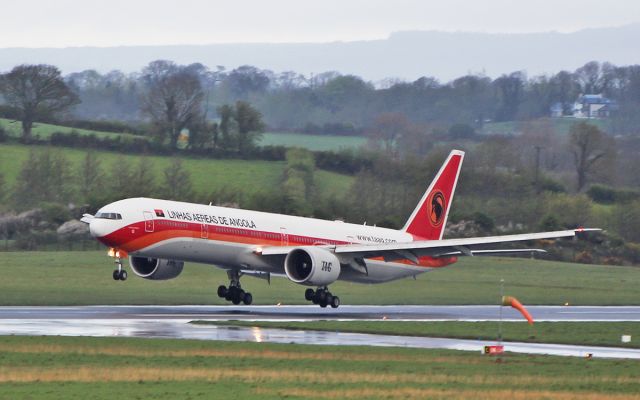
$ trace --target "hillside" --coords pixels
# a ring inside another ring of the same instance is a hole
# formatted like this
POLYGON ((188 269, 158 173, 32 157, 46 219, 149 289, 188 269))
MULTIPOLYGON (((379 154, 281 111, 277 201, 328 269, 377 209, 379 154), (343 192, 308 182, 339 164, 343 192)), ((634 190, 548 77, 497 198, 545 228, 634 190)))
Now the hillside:
MULTIPOLYGON (((220 189, 236 190, 244 194, 249 194, 272 191, 274 186, 278 186, 284 170, 285 162, 252 160, 217 160, 201 158, 184 158, 184 166, 190 173, 194 188, 198 193, 205 194, 220 189)), ((2 144, 0 148, 0 168, 8 185, 13 185, 25 160, 26 160, 31 149, 39 149, 35 146, 2 144)), ((341 195, 348 190, 353 180, 352 177, 322 170, 317 170, 315 174, 315 181, 320 192, 327 196, 334 194, 341 195)), ((136 163, 140 156, 136 155, 124 155, 108 152, 98 152, 99 156, 106 170, 110 170, 112 165, 117 162, 136 163)), ((79 164, 87 151, 78 149, 55 148, 64 153, 75 169, 79 164)), ((171 157, 165 156, 148 156, 155 166, 158 178, 171 161, 171 157)))
POLYGON ((448 81, 471 72, 482 72, 491 77, 517 70, 525 70, 532 76, 562 69, 573 70, 591 60, 607 61, 620 65, 640 63, 636 44, 640 38, 640 23, 626 26, 583 30, 571 33, 546 32, 519 34, 501 34, 470 32, 415 31, 393 33, 386 39, 363 41, 320 43, 264 43, 151 46, 40 48, 0 48, 0 72, 23 63, 46 63, 56 65, 66 73, 95 69, 102 72, 117 69, 127 72, 137 71, 152 60, 165 59, 184 64, 199 62, 212 68, 221 64, 229 70, 242 65, 251 65, 276 71, 296 71, 305 75, 321 73, 325 71, 338 71, 345 74, 355 74, 374 81, 397 77, 413 81, 422 76, 432 76, 442 81, 448 81))
MULTIPOLYGON (((126 137, 139 137, 139 136, 131 134, 107 132, 97 131, 63 126, 45 123, 36 122, 33 126, 32 131, 32 135, 45 139, 49 138, 52 134, 57 132, 68 133, 75 132, 81 135, 94 135, 100 138, 114 138, 119 136, 126 137)), ((0 118, 0 127, 6 131, 8 135, 15 137, 21 136, 22 130, 20 122, 4 118, 0 118)))
MULTIPOLYGON (((299 147, 308 149, 314 151, 335 151, 343 149, 354 149, 363 146, 366 142, 366 138, 358 136, 341 136, 270 132, 265 132, 258 144, 261 146, 272 146, 299 147)), ((107 132, 75 128, 52 124, 38 122, 34 124, 32 134, 43 139, 49 138, 55 132, 68 133, 74 132, 80 135, 93 135, 100 138, 114 138, 119 136, 123 138, 143 138, 145 137, 132 134, 107 132)), ((0 128, 4 129, 10 137, 19 137, 21 134, 21 124, 10 119, 0 118, 0 128)))

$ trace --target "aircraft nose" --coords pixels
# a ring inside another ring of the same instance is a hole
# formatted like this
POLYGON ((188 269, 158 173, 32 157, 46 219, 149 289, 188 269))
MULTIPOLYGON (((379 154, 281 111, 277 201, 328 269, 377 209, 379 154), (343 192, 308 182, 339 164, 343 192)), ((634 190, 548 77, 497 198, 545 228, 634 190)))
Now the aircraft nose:
POLYGON ((105 220, 98 219, 94 218, 90 223, 89 225, 89 229, 91 236, 95 238, 99 238, 104 236, 109 233, 107 225, 105 220))

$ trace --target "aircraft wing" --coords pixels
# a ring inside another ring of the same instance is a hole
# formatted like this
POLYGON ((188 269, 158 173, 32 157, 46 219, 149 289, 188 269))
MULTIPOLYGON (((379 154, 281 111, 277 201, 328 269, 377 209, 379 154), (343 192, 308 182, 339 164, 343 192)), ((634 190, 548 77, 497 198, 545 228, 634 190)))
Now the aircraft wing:
MULTIPOLYGON (((474 249, 474 247, 534 240, 573 237, 580 232, 597 231, 601 229, 590 229, 578 228, 580 229, 535 233, 454 239, 430 240, 401 243, 369 244, 350 244, 331 246, 327 245, 323 246, 338 255, 367 258, 374 257, 384 257, 385 261, 389 261, 401 259, 407 259, 417 263, 418 257, 425 256, 437 257, 491 255, 543 252, 545 250, 527 248, 523 249, 474 249)), ((286 255, 295 246, 271 247, 262 250, 262 255, 286 255)))
POLYGON ((404 243, 392 243, 368 245, 364 244, 336 246, 334 250, 336 254, 360 257, 384 257, 387 261, 404 258, 414 261, 421 256, 441 257, 456 256, 494 255, 498 254, 532 252, 543 252, 538 249, 475 249, 473 247, 534 240, 573 237, 578 233, 589 231, 599 231, 599 229, 581 229, 558 231, 498 236, 420 241, 404 243))

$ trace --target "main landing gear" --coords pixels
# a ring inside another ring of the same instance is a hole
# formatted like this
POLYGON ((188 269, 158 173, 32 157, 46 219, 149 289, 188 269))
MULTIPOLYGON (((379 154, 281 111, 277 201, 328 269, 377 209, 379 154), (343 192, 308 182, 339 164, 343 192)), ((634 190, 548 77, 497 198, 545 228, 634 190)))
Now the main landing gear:
POLYGON ((244 291, 241 287, 240 282, 240 274, 238 271, 229 270, 227 273, 230 280, 229 288, 223 285, 219 286, 217 292, 218 296, 232 302, 235 306, 242 302, 246 305, 250 305, 252 302, 252 294, 244 291))
POLYGON ((118 268, 113 271, 113 279, 117 281, 120 280, 120 281, 124 281, 126 280, 128 275, 126 270, 124 270, 121 259, 117 257, 116 256, 115 263, 117 267, 118 268))
POLYGON ((305 290, 305 299, 319 305, 323 308, 325 308, 329 305, 333 308, 338 308, 340 304, 340 300, 338 296, 334 296, 329 291, 327 287, 321 287, 314 291, 314 290, 310 288, 305 290))

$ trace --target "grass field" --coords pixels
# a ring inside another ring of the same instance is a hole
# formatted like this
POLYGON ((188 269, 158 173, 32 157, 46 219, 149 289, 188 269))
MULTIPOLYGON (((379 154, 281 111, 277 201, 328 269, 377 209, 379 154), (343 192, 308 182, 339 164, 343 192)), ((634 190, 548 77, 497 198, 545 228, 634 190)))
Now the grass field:
MULTIPOLYGON (((299 322, 235 321, 194 321, 193 324, 210 325, 244 326, 267 328, 277 328, 299 330, 314 330, 321 331, 366 333, 407 336, 440 337, 485 340, 494 340, 498 337, 499 322, 418 322, 385 320, 383 321, 321 321, 299 322)), ((640 322, 537 322, 532 325, 522 322, 502 322, 502 336, 504 341, 512 341, 536 343, 549 343, 640 348, 640 322), (632 335, 632 342, 626 343, 621 343, 621 335, 632 335)))
MULTIPOLYGON (((602 119, 586 119, 564 118, 544 118, 540 120, 547 121, 559 136, 564 136, 568 135, 570 129, 573 124, 581 122, 587 122, 596 126, 605 131, 609 130, 610 121, 602 119)), ((507 122, 496 122, 486 123, 481 130, 481 134, 504 135, 512 135, 520 132, 521 130, 520 122, 516 121, 509 121, 507 122)))
MULTIPOLYGON (((300 147, 315 151, 350 149, 358 148, 366 143, 366 138, 359 136, 312 135, 292 133, 265 132, 262 137, 258 145, 263 146, 270 146, 300 147)), ((48 139, 54 132, 68 133, 75 132, 81 135, 94 135, 101 138, 114 138, 119 136, 125 138, 144 138, 144 136, 122 133, 117 133, 91 130, 36 122, 33 127, 31 135, 40 137, 42 139, 48 139)), ((3 128, 11 137, 20 137, 22 134, 22 128, 20 122, 16 122, 10 119, 0 118, 0 128, 3 128)))
POLYGON ((260 142, 261 147, 269 145, 275 146, 298 147, 306 148, 313 151, 319 151, 349 149, 356 149, 366 144, 366 138, 359 136, 344 136, 322 135, 314 135, 290 133, 267 132, 263 134, 262 140, 260 142))
MULTIPOLYGON (((81 135, 94 135, 101 138, 130 137, 132 138, 141 136, 131 134, 107 132, 90 130, 43 123, 36 122, 33 126, 31 135, 40 137, 42 139, 48 139, 54 132, 69 133, 74 131, 81 135)), ((20 137, 22 134, 22 127, 20 122, 8 119, 0 118, 0 125, 11 137, 20 137)))
MULTIPOLYGON (((331 291, 340 296, 342 304, 497 304, 500 297, 500 279, 505 279, 505 293, 517 297, 524 304, 581 305, 639 305, 640 268, 584 265, 523 259, 468 257, 451 266, 418 276, 416 280, 406 279, 381 285, 367 285, 339 282, 331 285, 331 291)), ((104 250, 87 252, 0 252, 0 305, 71 305, 94 304, 228 304, 218 297, 215 292, 218 285, 228 283, 225 272, 212 266, 188 263, 180 277, 167 281, 149 281, 131 275, 126 282, 113 281, 111 275, 113 263, 104 250)), ((273 278, 269 286, 266 281, 244 276, 242 282, 243 288, 253 293, 255 304, 308 304, 303 298, 304 288, 283 278, 273 278)))
POLYGON ((228 398, 241 399, 352 399, 368 398, 403 399, 451 399, 462 398, 485 399, 614 399, 619 400, 636 399, 640 389, 638 377, 639 362, 627 360, 604 360, 508 354, 496 362, 495 358, 475 353, 413 349, 317 346, 151 339, 33 337, 0 337, 0 399, 195 399, 228 398))
MULTIPOLYGON (((252 160, 217 160, 201 158, 183 158, 185 168, 190 172, 194 189, 199 193, 207 194, 217 189, 236 190, 248 195, 259 192, 273 192, 273 187, 279 185, 285 166, 285 162, 252 160)), ((29 150, 38 150, 40 147, 20 145, 0 145, 0 169, 8 185, 12 185, 15 181, 24 162, 28 158, 29 150)), ((352 177, 322 170, 317 170, 315 177, 320 192, 328 196, 334 194, 340 196, 347 192, 353 180, 352 177)), ((109 173, 113 164, 120 161, 136 164, 141 156, 134 155, 124 155, 108 152, 100 152, 99 156, 102 161, 104 169, 109 173)), ((65 148, 56 148, 55 151, 61 151, 69 160, 75 170, 86 154, 86 150, 65 148)), ((155 166, 157 180, 161 178, 162 172, 171 162, 171 157, 161 156, 148 156, 155 166)))

